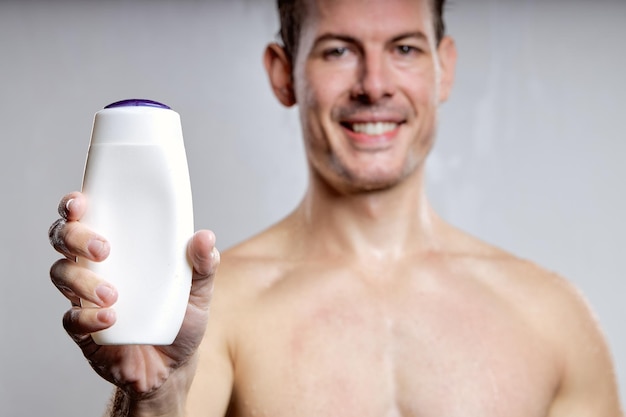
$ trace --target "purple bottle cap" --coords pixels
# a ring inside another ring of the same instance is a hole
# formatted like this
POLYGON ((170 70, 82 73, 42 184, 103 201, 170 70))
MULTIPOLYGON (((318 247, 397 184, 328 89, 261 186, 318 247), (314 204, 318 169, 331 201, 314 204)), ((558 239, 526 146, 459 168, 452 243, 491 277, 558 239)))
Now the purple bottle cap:
POLYGON ((127 99, 112 103, 103 108, 105 109, 121 107, 129 107, 133 106, 142 107, 151 107, 167 109, 172 109, 166 105, 152 100, 142 99, 127 99))
POLYGON ((95 114, 92 132, 91 144, 101 144, 164 145, 174 140, 182 140, 181 124, 179 115, 168 106, 155 101, 142 99, 127 99, 110 104, 95 114))

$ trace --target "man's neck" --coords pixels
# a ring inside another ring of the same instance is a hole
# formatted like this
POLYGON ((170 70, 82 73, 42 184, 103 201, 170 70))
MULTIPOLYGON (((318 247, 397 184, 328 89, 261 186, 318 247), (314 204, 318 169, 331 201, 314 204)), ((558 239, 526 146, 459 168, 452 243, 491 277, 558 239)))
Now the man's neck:
POLYGON ((402 257, 410 253, 433 250, 438 246, 440 221, 431 208, 426 199, 422 179, 424 174, 420 171, 405 179, 400 183, 386 190, 346 194, 337 192, 322 180, 313 176, 307 193, 301 205, 294 215, 303 232, 307 233, 311 247, 305 249, 310 252, 318 252, 326 256, 338 254, 370 259, 385 259, 402 257))

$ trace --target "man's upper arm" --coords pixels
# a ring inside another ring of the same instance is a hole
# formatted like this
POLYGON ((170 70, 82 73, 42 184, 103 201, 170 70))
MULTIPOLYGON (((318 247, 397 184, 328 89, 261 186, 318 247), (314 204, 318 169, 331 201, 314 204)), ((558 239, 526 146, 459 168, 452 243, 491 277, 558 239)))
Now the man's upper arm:
POLYGON ((550 413, 550 417, 622 417, 613 363, 607 344, 598 324, 583 297, 574 289, 566 284, 565 296, 558 301, 560 305, 556 316, 558 324, 555 336, 563 363, 563 373, 561 383, 550 413))
POLYGON ((208 326, 205 335, 197 353, 197 369, 187 399, 186 409, 188 417, 221 417, 226 414, 230 400, 234 379, 233 364, 231 358, 228 333, 228 324, 230 307, 229 302, 232 298, 232 284, 226 283, 224 276, 230 276, 220 272, 216 278, 208 326))
POLYGON ((233 376, 232 365, 228 355, 225 355, 217 349, 214 343, 208 343, 207 337, 199 349, 198 366, 187 400, 187 417, 221 417, 225 415, 229 404, 233 382, 233 376))

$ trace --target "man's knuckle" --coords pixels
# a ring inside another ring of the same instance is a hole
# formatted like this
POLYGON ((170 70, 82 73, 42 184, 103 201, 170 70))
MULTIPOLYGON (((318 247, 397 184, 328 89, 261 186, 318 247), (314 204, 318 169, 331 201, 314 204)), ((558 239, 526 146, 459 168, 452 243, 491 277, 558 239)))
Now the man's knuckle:
POLYGON ((50 241, 54 246, 54 243, 58 241, 60 239, 61 231, 66 222, 66 220, 62 218, 59 218, 51 225, 48 231, 48 236, 50 241))
POLYGON ((49 239, 50 243, 56 251, 64 255, 69 256, 71 255, 69 248, 67 244, 68 240, 73 228, 68 224, 66 220, 61 218, 54 223, 49 230, 49 239))
POLYGON ((64 259, 60 259, 53 263, 50 269, 50 277, 53 282, 56 283, 60 280, 60 278, 64 276, 64 272, 66 269, 66 260, 64 259))
POLYGON ((57 210, 58 214, 63 218, 67 218, 67 205, 68 197, 66 196, 60 200, 57 210))
POLYGON ((62 321, 64 329, 71 335, 75 333, 75 329, 80 319, 80 311, 76 308, 72 308, 65 313, 62 321))

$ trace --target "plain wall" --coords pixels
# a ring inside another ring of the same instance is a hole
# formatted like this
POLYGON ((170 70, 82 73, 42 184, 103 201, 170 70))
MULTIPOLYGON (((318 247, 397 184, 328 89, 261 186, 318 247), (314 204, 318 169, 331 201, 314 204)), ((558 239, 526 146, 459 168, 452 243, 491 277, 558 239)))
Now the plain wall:
MULTIPOLYGON (((58 257, 47 242, 47 228, 57 217, 55 210, 61 195, 79 188, 94 113, 110 102, 135 96, 166 102, 181 114, 192 180, 197 228, 212 228, 218 236, 218 246, 223 249, 277 221, 298 203, 307 181, 296 109, 284 110, 272 96, 260 61, 264 45, 275 38, 277 27, 272 1, 61 1, 0 1, 0 160, 3 221, 0 256, 3 277, 0 356, 0 415, 14 417, 40 415, 63 416, 100 416, 112 388, 97 377, 61 327, 61 317, 69 305, 48 280, 49 267, 58 257)), ((626 144, 623 131, 626 90, 626 56, 622 40, 626 39, 626 1, 488 0, 459 0, 450 5, 447 21, 450 33, 456 37, 460 53, 456 86, 450 101, 443 106, 438 141, 428 165, 428 189, 432 203, 446 219, 473 234, 568 277, 585 294, 605 332, 615 360, 623 399, 626 393, 625 272, 626 201, 624 191, 626 144)))

